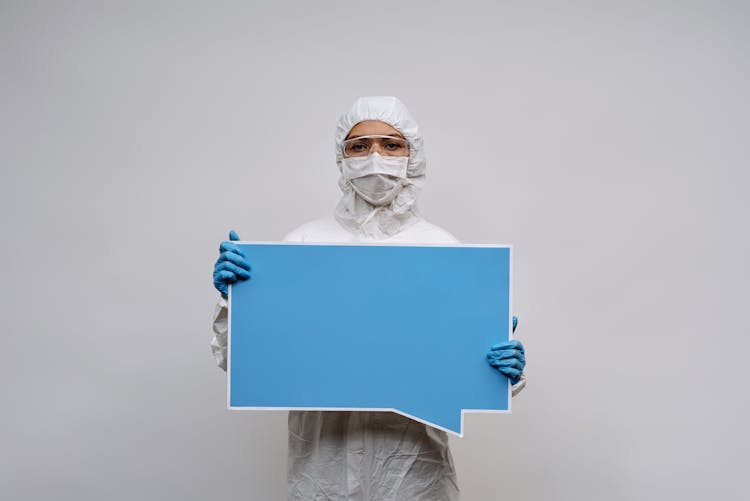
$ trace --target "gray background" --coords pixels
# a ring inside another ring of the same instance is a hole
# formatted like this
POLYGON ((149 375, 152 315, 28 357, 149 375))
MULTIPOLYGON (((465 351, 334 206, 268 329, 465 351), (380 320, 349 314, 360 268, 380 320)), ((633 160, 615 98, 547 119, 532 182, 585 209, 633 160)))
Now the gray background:
POLYGON ((285 493, 286 413, 226 411, 225 374, 215 367, 209 351, 211 314, 217 295, 209 280, 219 241, 234 227, 247 240, 276 240, 304 221, 330 213, 338 198, 332 140, 335 120, 358 95, 399 95, 422 124, 430 169, 421 207, 426 217, 469 243, 512 243, 515 247, 515 310, 529 355, 527 388, 514 402, 513 415, 468 415, 465 438, 451 441, 464 499, 562 500, 573 499, 747 499, 748 393, 743 362, 750 348, 746 315, 748 272, 749 46, 747 2, 273 2, 142 2, 0 2, 0 162, 2 301, 0 498, 15 499, 281 499, 285 493))

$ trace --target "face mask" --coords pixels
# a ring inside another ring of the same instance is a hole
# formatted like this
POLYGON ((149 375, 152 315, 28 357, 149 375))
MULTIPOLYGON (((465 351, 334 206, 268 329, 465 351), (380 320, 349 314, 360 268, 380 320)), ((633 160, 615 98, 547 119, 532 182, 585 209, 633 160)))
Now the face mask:
POLYGON ((396 197, 404 183, 406 177, 409 157, 383 156, 376 153, 363 157, 348 157, 342 159, 342 173, 344 178, 348 180, 357 194, 372 205, 387 205, 396 197))
POLYGON ((350 180, 350 183, 356 193, 369 203, 376 206, 387 205, 393 201, 403 185, 402 179, 384 174, 371 174, 365 176, 350 180))
POLYGON ((342 159, 342 173, 345 179, 351 180, 374 174, 385 174, 393 177, 406 179, 407 175, 407 170, 409 157, 397 156, 381 156, 378 152, 370 155, 362 157, 348 157, 342 159))

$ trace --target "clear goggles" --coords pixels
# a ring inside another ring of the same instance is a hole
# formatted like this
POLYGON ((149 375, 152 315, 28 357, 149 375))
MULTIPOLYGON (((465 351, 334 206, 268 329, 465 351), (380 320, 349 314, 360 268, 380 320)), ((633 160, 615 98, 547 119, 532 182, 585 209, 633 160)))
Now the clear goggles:
POLYGON ((365 135, 345 140, 342 145, 342 152, 344 157, 359 157, 366 156, 376 152, 383 156, 390 156, 409 157, 409 147, 408 142, 404 139, 396 136, 380 135, 365 135))

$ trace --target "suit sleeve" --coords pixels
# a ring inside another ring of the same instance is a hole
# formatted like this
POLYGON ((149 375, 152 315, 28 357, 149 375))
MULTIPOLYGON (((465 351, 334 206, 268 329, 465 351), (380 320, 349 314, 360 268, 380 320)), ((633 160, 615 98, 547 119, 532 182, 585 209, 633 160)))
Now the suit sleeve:
POLYGON ((211 349, 217 365, 226 372, 227 368, 227 346, 228 324, 228 315, 227 302, 222 296, 216 306, 213 319, 213 329, 214 335, 211 344, 211 349))
POLYGON ((526 378, 525 374, 522 374, 518 383, 514 385, 512 385, 512 389, 511 392, 512 396, 516 396, 519 393, 525 388, 526 384, 526 378))

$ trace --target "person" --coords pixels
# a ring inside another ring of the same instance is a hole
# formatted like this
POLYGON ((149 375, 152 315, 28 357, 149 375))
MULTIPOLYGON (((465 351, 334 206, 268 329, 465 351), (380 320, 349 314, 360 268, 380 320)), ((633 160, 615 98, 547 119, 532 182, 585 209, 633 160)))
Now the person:
MULTIPOLYGON (((459 491, 447 434, 443 431, 392 412, 290 411, 288 417, 288 499, 419 500, 459 500, 459 491)), ((445 230, 426 221, 417 210, 417 199, 425 181, 426 163, 423 142, 417 124, 401 101, 394 97, 363 97, 339 118, 335 134, 336 160, 340 174, 338 182, 342 195, 332 216, 307 223, 289 233, 284 240, 288 242, 426 244, 458 244, 456 238, 445 230)), ((222 242, 214 271, 214 285, 222 295, 215 315, 212 348, 218 365, 226 371, 227 353, 227 311, 226 298, 228 284, 250 278, 251 265, 233 241, 240 239, 232 230, 229 241, 222 242)), ((487 354, 488 362, 511 380, 514 396, 525 386, 525 352, 521 343, 516 340, 491 346, 487 354)))

